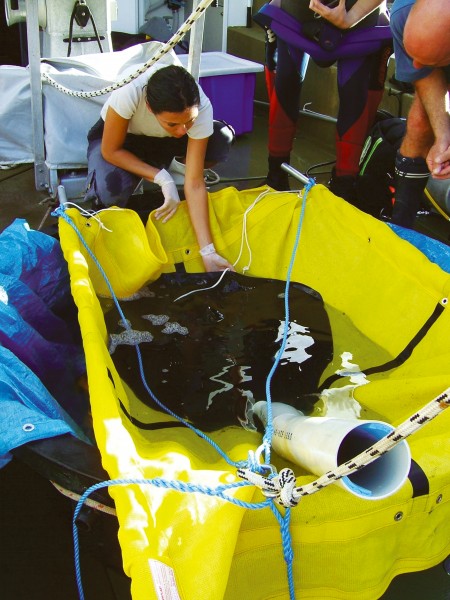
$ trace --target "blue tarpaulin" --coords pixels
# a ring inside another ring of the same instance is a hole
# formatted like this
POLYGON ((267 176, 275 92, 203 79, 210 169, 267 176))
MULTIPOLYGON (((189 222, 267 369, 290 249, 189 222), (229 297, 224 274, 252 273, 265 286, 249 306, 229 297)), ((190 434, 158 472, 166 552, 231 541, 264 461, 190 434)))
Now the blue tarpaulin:
POLYGON ((9 451, 28 442, 69 432, 87 441, 80 427, 87 410, 88 399, 78 382, 85 372, 85 362, 78 327, 75 308, 70 291, 68 270, 58 241, 51 236, 30 229, 25 220, 18 219, 0 234, 0 401, 1 405, 0 434, 0 464, 8 462, 9 451))
POLYGON ((389 225, 398 236, 412 244, 419 249, 422 253, 426 255, 431 262, 433 262, 442 268, 445 272, 450 272, 450 247, 445 244, 416 231, 392 224, 389 225))

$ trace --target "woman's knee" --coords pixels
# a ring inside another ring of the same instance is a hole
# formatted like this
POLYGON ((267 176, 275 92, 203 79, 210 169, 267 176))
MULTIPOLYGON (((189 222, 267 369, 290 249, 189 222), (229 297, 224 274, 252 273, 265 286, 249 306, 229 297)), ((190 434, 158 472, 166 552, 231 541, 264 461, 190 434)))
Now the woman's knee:
POLYGON ((124 207, 136 188, 140 180, 138 177, 105 161, 101 155, 100 145, 96 142, 89 145, 88 152, 88 172, 86 200, 90 200, 95 199, 103 205, 108 207, 113 205, 124 207))
POLYGON ((117 173, 111 172, 105 175, 104 173, 98 174, 95 170, 88 173, 87 185, 85 197, 85 201, 92 201, 94 204, 106 207, 114 206, 125 207, 129 199, 139 182, 138 178, 134 183, 128 182, 125 186, 123 180, 117 173))
POLYGON ((227 159, 231 146, 234 142, 235 138, 235 132, 232 126, 224 121, 217 121, 215 120, 213 124, 214 129, 213 133, 209 139, 206 154, 205 161, 210 164, 214 164, 225 161, 227 159))

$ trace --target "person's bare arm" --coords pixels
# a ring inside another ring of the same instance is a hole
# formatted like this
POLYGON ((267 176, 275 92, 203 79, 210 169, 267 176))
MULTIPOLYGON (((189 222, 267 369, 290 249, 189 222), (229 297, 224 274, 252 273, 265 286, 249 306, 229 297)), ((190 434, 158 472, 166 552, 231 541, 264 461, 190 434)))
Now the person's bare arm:
POLYGON ((129 151, 123 148, 128 127, 129 121, 120 116, 115 110, 109 107, 107 113, 104 126, 101 149, 103 158, 108 162, 127 171, 145 179, 152 182, 160 169, 151 166, 141 160, 129 151))
POLYGON ((434 135, 434 141, 428 153, 426 158, 428 166, 433 177, 441 179, 445 179, 450 177, 450 130, 449 97, 448 85, 446 81, 444 73, 441 69, 437 68, 432 71, 428 76, 415 82, 415 87, 416 93, 427 115, 432 130, 434 135))
POLYGON ((104 126, 101 149, 103 158, 110 163, 148 181, 153 181, 160 186, 164 197, 164 202, 155 212, 155 219, 162 219, 164 223, 175 214, 179 203, 179 197, 176 186, 168 172, 163 169, 159 169, 148 164, 140 159, 134 154, 123 147, 127 133, 129 121, 121 116, 113 109, 109 107, 107 113, 104 126))
POLYGON ((234 270, 231 264, 225 259, 215 252, 209 219, 209 213, 207 192, 203 174, 206 150, 208 139, 189 139, 186 160, 186 168, 184 189, 190 217, 197 239, 200 248, 205 253, 202 257, 206 271, 218 271, 228 269, 234 270))
POLYGON ((345 6, 345 0, 340 0, 327 6, 320 0, 310 0, 309 8, 319 15, 324 18, 337 27, 341 29, 348 29, 352 27, 380 6, 385 4, 384 0, 358 0, 348 12, 345 6))

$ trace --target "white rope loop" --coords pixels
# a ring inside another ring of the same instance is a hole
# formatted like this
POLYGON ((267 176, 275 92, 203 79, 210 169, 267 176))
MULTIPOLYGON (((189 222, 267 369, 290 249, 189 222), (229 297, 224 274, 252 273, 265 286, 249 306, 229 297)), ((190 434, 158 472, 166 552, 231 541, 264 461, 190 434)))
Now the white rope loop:
POLYGON ((332 483, 361 469, 392 449, 396 445, 421 428, 450 406, 450 388, 448 388, 391 432, 374 444, 350 460, 339 466, 335 469, 324 474, 314 481, 303 486, 296 487, 295 475, 291 469, 286 468, 281 470, 279 474, 271 478, 267 478, 248 469, 239 469, 236 475, 260 488, 265 496, 275 498, 278 503, 285 507, 296 507, 302 496, 310 495, 332 483))
POLYGON ((101 89, 88 92, 78 91, 72 90, 56 82, 51 76, 46 73, 41 74, 43 79, 58 90, 70 96, 81 98, 88 98, 97 97, 111 92, 131 82, 148 69, 165 55, 173 49, 176 45, 192 27, 196 20, 202 16, 213 0, 202 0, 199 4, 177 31, 157 52, 154 56, 132 74, 120 81, 101 89))

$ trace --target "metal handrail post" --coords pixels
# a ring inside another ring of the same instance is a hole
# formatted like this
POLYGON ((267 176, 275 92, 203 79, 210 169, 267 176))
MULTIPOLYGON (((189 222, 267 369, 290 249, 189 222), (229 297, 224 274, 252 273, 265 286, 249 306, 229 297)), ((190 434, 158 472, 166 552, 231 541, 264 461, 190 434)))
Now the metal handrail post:
POLYGON ((45 161, 44 126, 43 115, 43 104, 41 74, 41 58, 39 28, 38 2, 35 0, 26 0, 26 16, 29 69, 30 75, 31 101, 33 132, 33 143, 35 178, 35 185, 37 190, 44 190, 49 188, 48 171, 45 161))
MULTIPOLYGON (((205 19, 205 11, 194 23, 191 29, 187 69, 197 82, 199 79, 201 55, 203 42, 203 38, 205 19)), ((193 10, 195 10, 199 4, 201 0, 194 0, 193 5, 193 10)))

